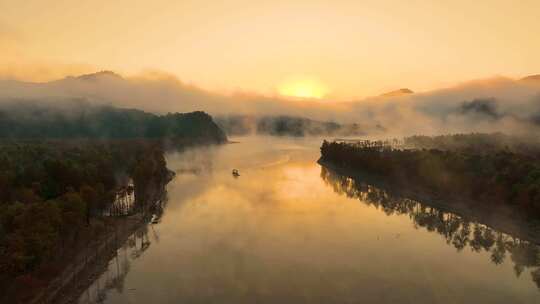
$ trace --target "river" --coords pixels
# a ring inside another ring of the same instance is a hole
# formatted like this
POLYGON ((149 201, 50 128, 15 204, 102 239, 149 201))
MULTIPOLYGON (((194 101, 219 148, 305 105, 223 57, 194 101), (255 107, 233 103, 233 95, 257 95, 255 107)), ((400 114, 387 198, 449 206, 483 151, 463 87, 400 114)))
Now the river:
POLYGON ((540 250, 536 245, 449 212, 444 212, 415 201, 395 199, 385 195, 384 191, 356 184, 350 180, 317 164, 321 139, 261 137, 234 138, 238 143, 167 154, 168 167, 178 174, 168 186, 168 200, 159 223, 149 225, 142 231, 131 237, 109 264, 109 268, 80 296, 79 303, 388 303, 540 303, 540 250), (233 168, 239 169, 240 176, 236 178, 230 173, 233 168))

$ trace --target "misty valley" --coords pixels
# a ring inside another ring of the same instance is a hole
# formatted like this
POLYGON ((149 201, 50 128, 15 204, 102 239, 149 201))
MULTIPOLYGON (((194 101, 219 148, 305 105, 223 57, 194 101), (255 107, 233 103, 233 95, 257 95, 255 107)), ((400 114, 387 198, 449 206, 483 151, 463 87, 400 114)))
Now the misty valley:
POLYGON ((344 0, 234 0, 130 1, 0 0, 0 304, 480 304, 540 304, 540 1, 344 0))
POLYGON ((523 137, 481 133, 431 137, 417 136, 388 140, 361 140, 350 137, 329 142, 318 136, 253 135, 228 138, 205 113, 157 116, 115 108, 78 107, 78 116, 61 108, 63 128, 54 128, 59 119, 48 119, 51 109, 32 120, 17 119, 19 135, 36 129, 22 140, 12 136, 4 139, 0 148, 2 165, 0 259, 2 270, 3 301, 67 303, 167 303, 188 302, 264 303, 352 303, 361 302, 468 303, 534 303, 540 296, 540 159, 540 143, 523 137), (138 130, 121 127, 138 121, 138 130), (42 124, 44 128, 25 128, 27 124, 42 124))
POLYGON ((360 299, 364 302, 391 303, 401 302, 432 303, 439 301, 445 303, 533 303, 539 298, 540 270, 538 228, 531 219, 517 219, 511 215, 450 201, 446 204, 404 196, 394 188, 366 177, 352 177, 340 169, 318 164, 320 138, 242 137, 232 139, 238 143, 221 146, 196 148, 167 154, 168 167, 178 173, 167 187, 167 202, 159 224, 148 224, 132 235, 103 270, 102 274, 78 297, 78 303, 175 302, 280 303, 293 301, 297 303, 355 303, 360 299), (231 167, 241 172, 238 178, 231 176, 231 167))

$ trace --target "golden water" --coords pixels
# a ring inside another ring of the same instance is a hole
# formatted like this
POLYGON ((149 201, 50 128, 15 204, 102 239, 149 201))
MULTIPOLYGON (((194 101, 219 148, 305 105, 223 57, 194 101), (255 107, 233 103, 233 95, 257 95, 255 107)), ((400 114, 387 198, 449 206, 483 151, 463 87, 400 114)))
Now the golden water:
POLYGON ((118 259, 112 260, 108 270, 80 297, 80 303, 93 303, 100 299, 106 303, 427 303, 540 303, 540 289, 532 278, 540 263, 538 247, 474 222, 465 222, 457 215, 446 213, 439 216, 465 229, 470 229, 470 237, 460 245, 452 243, 446 232, 424 223, 420 217, 438 210, 412 206, 411 211, 395 210, 371 203, 344 187, 345 179, 330 175, 318 163, 320 139, 296 139, 261 137, 238 138, 239 143, 169 154, 167 158, 169 168, 177 171, 177 176, 168 186, 169 199, 161 223, 148 226, 145 235, 135 236, 119 253, 118 259), (241 175, 236 179, 230 172, 236 167, 241 175), (474 241, 475 232, 484 242, 474 241), (494 243, 485 244, 487 239, 493 239, 494 243))

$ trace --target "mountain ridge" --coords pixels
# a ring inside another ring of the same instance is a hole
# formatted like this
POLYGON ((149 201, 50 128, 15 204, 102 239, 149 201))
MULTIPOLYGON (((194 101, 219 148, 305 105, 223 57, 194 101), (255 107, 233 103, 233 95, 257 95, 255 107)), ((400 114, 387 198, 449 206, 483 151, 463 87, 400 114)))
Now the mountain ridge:
POLYGON ((535 75, 531 75, 521 78, 520 81, 525 81, 530 82, 528 81, 536 82, 540 82, 540 74, 533 74, 535 75))
POLYGON ((415 92, 407 88, 402 88, 395 90, 379 95, 381 97, 398 97, 407 95, 412 94, 416 93, 415 92))

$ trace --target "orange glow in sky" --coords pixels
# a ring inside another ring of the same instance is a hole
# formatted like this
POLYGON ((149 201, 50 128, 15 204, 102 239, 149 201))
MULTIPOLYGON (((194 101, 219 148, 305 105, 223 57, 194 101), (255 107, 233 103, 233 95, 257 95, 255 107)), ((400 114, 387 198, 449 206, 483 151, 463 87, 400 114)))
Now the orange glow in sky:
POLYGON ((300 98, 309 99, 320 99, 325 97, 328 91, 324 84, 320 82, 309 77, 301 76, 300 77, 292 78, 287 80, 279 86, 278 90, 280 95, 284 96, 300 98))
POLYGON ((220 92, 243 91, 311 98, 344 99, 374 95, 404 87, 417 91, 432 89, 466 80, 500 75, 519 77, 540 72, 540 1, 470 0, 443 1, 429 0, 408 1, 396 0, 377 1, 323 0, 267 1, 236 0, 222 1, 198 0, 113 1, 15 0, 0 0, 0 77, 43 81, 81 72, 112 70, 125 75, 133 75, 150 69, 172 73, 183 81, 203 88, 220 92), (315 83, 310 78, 287 82, 290 75, 309 75, 319 80, 315 83))

